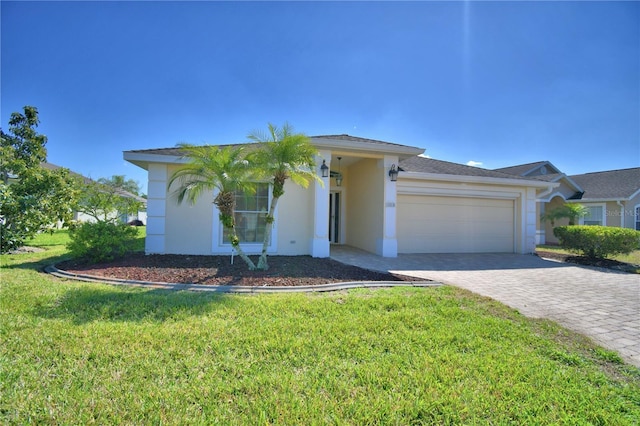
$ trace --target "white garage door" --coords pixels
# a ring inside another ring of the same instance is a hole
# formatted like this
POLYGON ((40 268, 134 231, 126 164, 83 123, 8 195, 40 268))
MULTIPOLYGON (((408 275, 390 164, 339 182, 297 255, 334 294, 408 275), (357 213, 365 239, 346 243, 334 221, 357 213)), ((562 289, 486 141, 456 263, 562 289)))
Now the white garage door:
POLYGON ((459 253, 482 252, 514 252, 514 200, 407 195, 399 195, 397 206, 398 253, 459 253))

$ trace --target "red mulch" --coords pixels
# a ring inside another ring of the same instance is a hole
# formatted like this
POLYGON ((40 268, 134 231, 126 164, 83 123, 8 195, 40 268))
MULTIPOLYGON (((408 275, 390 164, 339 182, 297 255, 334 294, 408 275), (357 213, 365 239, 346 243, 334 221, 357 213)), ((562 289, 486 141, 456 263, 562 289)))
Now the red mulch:
MULTIPOLYGON (((234 265, 230 264, 230 256, 153 255, 133 254, 123 259, 110 262, 94 264, 85 264, 75 261, 67 261, 56 265, 60 269, 72 273, 142 281, 218 285, 259 286, 291 286, 316 285, 339 282, 362 281, 410 281, 416 278, 372 271, 344 264, 328 258, 313 258, 309 256, 273 256, 268 258, 269 267, 268 271, 251 271, 240 257, 234 257, 234 265)), ((252 258, 257 265, 257 258, 252 258)))

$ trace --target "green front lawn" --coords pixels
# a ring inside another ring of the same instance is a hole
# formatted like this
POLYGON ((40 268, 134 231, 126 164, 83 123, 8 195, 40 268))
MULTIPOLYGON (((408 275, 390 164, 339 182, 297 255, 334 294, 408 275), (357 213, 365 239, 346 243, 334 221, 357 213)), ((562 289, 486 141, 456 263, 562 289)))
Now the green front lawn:
POLYGON ((348 291, 326 294, 231 295, 160 291, 57 280, 38 272, 42 266, 65 256, 66 250, 60 245, 47 245, 47 252, 0 256, 0 424, 44 423, 49 424, 448 424, 636 424, 640 416, 640 370, 621 363, 619 357, 550 322, 528 319, 501 304, 452 287, 348 291))

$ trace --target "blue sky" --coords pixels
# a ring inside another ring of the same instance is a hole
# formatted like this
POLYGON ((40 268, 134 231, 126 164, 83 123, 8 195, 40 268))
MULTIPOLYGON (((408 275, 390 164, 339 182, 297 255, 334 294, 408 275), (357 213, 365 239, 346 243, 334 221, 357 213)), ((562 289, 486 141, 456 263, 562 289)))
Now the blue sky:
POLYGON ((40 131, 48 136, 49 161, 94 178, 123 174, 146 186, 146 172, 122 160, 123 150, 170 147, 180 142, 199 143, 243 142, 250 131, 287 121, 306 135, 348 134, 421 147, 433 158, 462 163, 473 161, 488 169, 547 159, 568 174, 640 166, 640 2, 232 2, 1 2, 1 123, 5 130, 11 113, 31 104, 40 111, 40 131))

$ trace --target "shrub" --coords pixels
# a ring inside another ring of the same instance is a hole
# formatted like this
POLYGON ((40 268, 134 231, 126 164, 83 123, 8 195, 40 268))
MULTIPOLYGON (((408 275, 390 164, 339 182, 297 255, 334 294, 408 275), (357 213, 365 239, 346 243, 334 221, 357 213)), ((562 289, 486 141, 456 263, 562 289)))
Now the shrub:
POLYGON ((626 254, 632 252, 640 247, 640 231, 624 228, 600 226, 590 226, 578 225, 576 226, 563 226, 554 228, 553 233, 559 240, 562 247, 574 252, 581 253, 586 256, 593 258, 605 258, 617 254, 626 254))
POLYGON ((73 256, 82 259, 93 262, 108 261, 123 256, 130 251, 137 234, 136 228, 120 223, 101 222, 91 223, 88 222, 73 226, 70 230, 69 235, 71 239, 67 246, 73 256))

